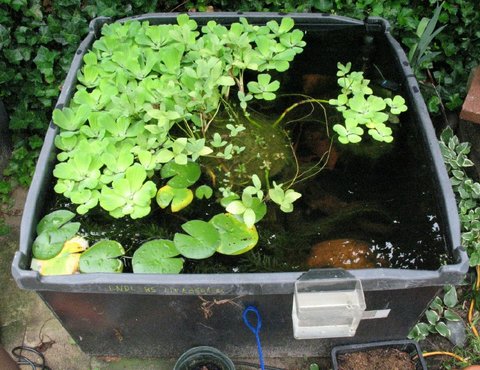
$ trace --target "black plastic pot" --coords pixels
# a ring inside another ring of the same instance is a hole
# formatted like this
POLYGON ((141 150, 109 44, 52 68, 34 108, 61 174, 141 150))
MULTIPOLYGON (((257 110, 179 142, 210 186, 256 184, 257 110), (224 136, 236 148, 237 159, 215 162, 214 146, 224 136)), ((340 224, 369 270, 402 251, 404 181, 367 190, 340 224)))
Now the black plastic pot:
POLYGON ((224 370, 235 370, 235 367, 232 361, 223 353, 215 348, 207 346, 198 346, 190 349, 180 356, 175 365, 174 370, 191 370, 202 369, 204 365, 207 369, 224 370))
POLYGON ((339 370, 340 368, 339 356, 344 354, 355 353, 377 349, 396 349, 400 351, 408 353, 410 358, 415 362, 416 370, 427 370, 425 359, 423 358, 421 349, 417 342, 409 340, 399 340, 397 341, 389 341, 368 343, 337 346, 333 348, 331 354, 333 370, 339 370))
MULTIPOLYGON (((449 262, 434 270, 399 268, 382 268, 327 272, 327 277, 344 285, 343 281, 357 281, 358 290, 364 296, 365 314, 356 315, 358 327, 350 332, 354 336, 313 340, 295 339, 293 333, 292 311, 296 283, 305 272, 159 275, 151 274, 82 274, 67 276, 42 276, 30 270, 31 248, 37 223, 44 214, 44 202, 50 189, 55 158, 54 138, 58 131, 52 123, 47 133, 27 199, 22 220, 19 251, 15 255, 12 271, 17 284, 22 288, 36 291, 48 305, 84 351, 91 354, 148 357, 162 356, 177 357, 186 350, 201 343, 218 348, 234 357, 254 357, 257 352, 256 343, 242 321, 242 310, 249 305, 255 305, 262 313, 262 340, 265 357, 327 355, 334 344, 404 338, 443 285, 461 283, 468 268, 467 255, 460 245, 460 228, 455 200, 429 116, 417 83, 403 51, 390 34, 388 22, 378 18, 371 18, 364 21, 322 14, 289 14, 312 40, 317 40, 320 46, 303 51, 301 68, 303 73, 314 74, 321 68, 323 73, 335 75, 337 62, 353 61, 360 69, 363 64, 380 68, 385 80, 399 88, 398 92, 406 99, 409 109, 402 120, 418 143, 413 147, 423 159, 422 170, 430 185, 418 190, 415 182, 411 182, 412 191, 427 191, 433 194, 449 262)), ((78 48, 56 107, 67 106, 75 88, 77 72, 82 64, 82 58, 99 35, 101 26, 112 20, 101 17, 91 22, 89 34, 78 48)), ((201 25, 212 19, 227 25, 245 16, 251 23, 263 24, 272 19, 280 20, 285 14, 263 13, 194 13, 190 15, 201 25)), ((132 18, 154 24, 174 23, 177 14, 148 14, 132 18)), ((407 189, 403 203, 409 205, 409 189, 407 189)))

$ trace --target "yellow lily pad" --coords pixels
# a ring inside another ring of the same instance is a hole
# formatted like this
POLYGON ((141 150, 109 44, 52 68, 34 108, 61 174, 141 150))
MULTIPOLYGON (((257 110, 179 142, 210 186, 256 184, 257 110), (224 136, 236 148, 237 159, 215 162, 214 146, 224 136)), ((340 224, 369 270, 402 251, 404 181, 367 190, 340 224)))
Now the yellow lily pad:
POLYGON ((42 275, 70 275, 78 272, 80 253, 66 254, 61 254, 51 259, 47 260, 41 260, 32 258, 31 266, 32 270, 36 270, 42 275))
POLYGON ((77 273, 79 270, 79 263, 81 252, 85 251, 88 247, 88 242, 83 237, 77 236, 65 242, 62 249, 58 255, 48 260, 43 260, 32 258, 31 266, 32 270, 38 271, 42 275, 67 275, 77 273))
POLYGON ((220 245, 217 249, 217 252, 228 255, 237 255, 245 253, 252 249, 258 243, 258 233, 254 225, 250 227, 233 215, 228 213, 220 214, 213 217, 209 222, 216 228, 220 235, 221 241, 220 245))
POLYGON ((190 189, 186 188, 174 188, 169 185, 166 185, 158 190, 156 198, 157 202, 161 208, 165 208, 171 205, 172 212, 177 212, 188 206, 192 202, 194 197, 193 193, 190 189))

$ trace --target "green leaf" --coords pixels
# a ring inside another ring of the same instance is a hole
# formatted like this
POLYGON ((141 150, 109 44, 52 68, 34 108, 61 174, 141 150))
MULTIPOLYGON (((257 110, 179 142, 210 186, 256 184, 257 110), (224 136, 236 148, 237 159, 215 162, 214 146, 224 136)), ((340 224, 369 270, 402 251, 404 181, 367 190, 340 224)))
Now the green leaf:
POLYGON ((232 214, 237 215, 241 214, 245 212, 246 208, 242 201, 238 200, 233 200, 235 201, 230 202, 226 208, 226 211, 232 214))
POLYGON ((176 73, 180 66, 184 51, 184 46, 179 44, 175 44, 168 47, 161 48, 162 52, 160 53, 161 61, 163 62, 169 73, 176 73))
POLYGON ((174 239, 175 246, 180 253, 187 258, 196 259, 203 259, 212 256, 220 245, 220 235, 213 225, 204 221, 198 220, 193 220, 187 222, 182 225, 182 229, 189 235, 178 233, 175 234, 174 239))
MULTIPOLYGON (((261 94, 261 98, 267 101, 271 101, 275 100, 276 96, 276 94, 269 92, 263 92, 265 93, 261 94)), ((257 95, 256 97, 258 98, 259 96, 257 95)))
POLYGON ((204 199, 202 198, 209 199, 211 198, 213 194, 213 190, 210 186, 206 185, 200 185, 195 191, 195 196, 199 199, 204 199))
POLYGON ((59 52, 47 49, 43 46, 40 46, 37 51, 37 54, 33 60, 37 67, 44 76, 46 81, 50 83, 54 81, 55 79, 53 71, 53 64, 59 53, 59 52))
POLYGON ((165 179, 168 178, 172 178, 166 183, 170 186, 176 188, 187 188, 192 185, 200 178, 201 172, 200 166, 195 162, 189 162, 183 165, 171 161, 167 163, 162 167, 161 172, 161 177, 165 179))
POLYGON ((427 310, 426 313, 425 312, 428 321, 431 325, 435 325, 438 321, 440 317, 439 318, 439 314, 435 311, 431 310, 427 310))
POLYGON ((79 129, 86 121, 91 113, 91 109, 85 105, 81 105, 74 109, 66 107, 61 110, 59 109, 55 109, 52 116, 54 123, 61 128, 68 131, 74 131, 79 129))
POLYGON ((183 267, 183 258, 175 258, 179 253, 173 241, 161 239, 155 239, 147 242, 141 245, 135 252, 132 259, 133 273, 151 273, 174 274, 179 273, 183 267))
POLYGON ((447 338, 449 338, 451 334, 450 330, 444 322, 438 322, 435 326, 435 331, 439 334, 447 338))
POLYGON ((313 0, 312 5, 313 5, 315 9, 319 10, 320 12, 327 13, 332 9, 334 5, 332 0, 313 0))
POLYGON ((246 208, 243 214, 243 220, 247 227, 253 227, 256 221, 256 215, 253 209, 249 208, 246 208))
POLYGON ((123 262, 117 258, 124 255, 125 251, 121 244, 112 240, 101 240, 93 245, 82 254, 80 258, 79 268, 81 273, 120 273, 123 269, 123 262))
POLYGON ((54 257, 59 254, 62 249, 65 242, 73 237, 77 233, 80 228, 80 223, 76 222, 70 223, 70 222, 65 224, 57 229, 47 229, 37 236, 32 245, 32 253, 35 258, 42 260, 46 260, 54 257))
POLYGON ((445 295, 444 296, 443 301, 447 307, 452 308, 456 306, 458 302, 458 299, 456 290, 454 286, 450 285, 446 289, 445 295))
POLYGON ((251 177, 254 187, 258 189, 261 189, 262 183, 261 185, 261 181, 258 176, 258 175, 255 174, 251 177))
POLYGON ((249 227, 244 223, 231 214, 218 214, 212 218, 209 222, 215 227, 219 234, 221 239, 221 242, 217 250, 217 252, 228 255, 238 255, 246 252, 252 249, 258 243, 258 234, 255 226, 249 227))
POLYGON ((449 321, 460 321, 462 320, 460 316, 455 312, 449 309, 447 309, 446 311, 445 309, 444 315, 445 319, 449 321))
POLYGON ((416 326, 419 330, 420 333, 426 336, 430 333, 430 329, 429 331, 430 326, 428 324, 424 323, 418 323, 416 326))
POLYGON ((164 149, 166 148, 159 150, 159 151, 156 156, 156 160, 160 163, 166 163, 171 161, 174 157, 174 153, 168 149, 164 149))
POLYGON ((288 17, 283 17, 278 32, 280 35, 289 31, 294 27, 294 23, 293 19, 288 17))
POLYGON ((129 167, 126 171, 125 176, 128 182, 130 190, 133 193, 139 190, 142 186, 147 176, 145 169, 140 165, 138 164, 134 164, 133 166, 129 167))
POLYGON ((235 82, 233 78, 229 76, 222 76, 217 80, 217 84, 220 86, 234 86, 235 84, 235 82))
POLYGON ((265 86, 269 84, 271 79, 271 76, 268 74, 259 74, 257 78, 258 80, 258 84, 261 86, 265 86))
MULTIPOLYGON (((108 211, 113 211, 118 208, 123 206, 127 201, 119 194, 112 189, 104 186, 101 191, 100 203, 103 208, 108 211)), ((123 181, 121 182, 126 183, 124 179, 120 180, 115 181, 118 185, 118 181, 123 181)))
POLYGON ((297 200, 301 197, 301 194, 297 192, 296 193, 293 189, 289 189, 285 192, 285 196, 284 201, 290 203, 292 203, 297 200))
POLYGON ((435 310, 439 313, 442 314, 443 312, 443 303, 440 297, 436 296, 430 305, 430 309, 431 308, 435 310))
POLYGON ((50 213, 43 217, 39 222, 36 229, 38 235, 46 231, 57 229, 75 217, 75 215, 73 212, 66 210, 57 210, 50 213))
POLYGON ((293 202, 301 197, 301 193, 295 192, 292 188, 285 191, 282 189, 281 185, 277 185, 274 181, 273 186, 274 187, 269 189, 269 194, 270 198, 274 203, 278 204, 283 212, 288 213, 293 211, 293 202))

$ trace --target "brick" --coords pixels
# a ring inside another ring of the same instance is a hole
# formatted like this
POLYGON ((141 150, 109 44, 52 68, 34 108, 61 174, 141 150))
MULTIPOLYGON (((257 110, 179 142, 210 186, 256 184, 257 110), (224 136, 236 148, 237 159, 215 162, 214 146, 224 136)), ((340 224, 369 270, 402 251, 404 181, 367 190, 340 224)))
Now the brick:
POLYGON ((476 67, 476 69, 474 70, 467 96, 464 101, 460 115, 461 120, 469 121, 475 123, 480 124, 480 67, 476 67))

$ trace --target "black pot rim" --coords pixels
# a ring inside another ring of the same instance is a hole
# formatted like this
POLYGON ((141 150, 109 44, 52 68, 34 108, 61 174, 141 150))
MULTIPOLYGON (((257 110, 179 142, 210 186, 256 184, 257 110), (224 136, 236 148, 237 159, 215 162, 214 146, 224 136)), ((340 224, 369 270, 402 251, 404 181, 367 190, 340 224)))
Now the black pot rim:
POLYGON ((189 349, 180 356, 177 361, 174 367, 174 370, 189 370, 189 365, 194 365, 193 361, 197 361, 203 358, 208 361, 213 361, 216 365, 221 366, 226 370, 235 370, 235 366, 229 357, 219 350, 213 347, 207 346, 198 346, 189 349))

